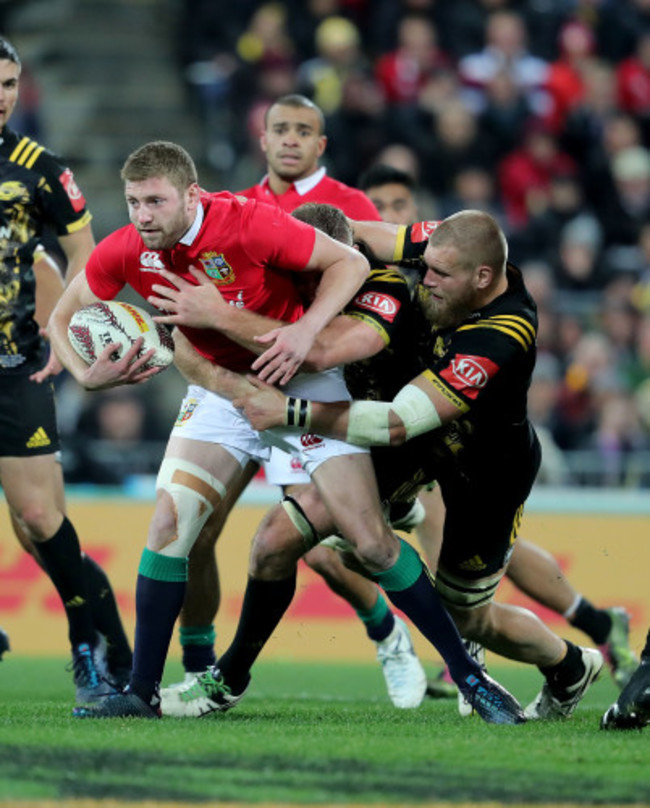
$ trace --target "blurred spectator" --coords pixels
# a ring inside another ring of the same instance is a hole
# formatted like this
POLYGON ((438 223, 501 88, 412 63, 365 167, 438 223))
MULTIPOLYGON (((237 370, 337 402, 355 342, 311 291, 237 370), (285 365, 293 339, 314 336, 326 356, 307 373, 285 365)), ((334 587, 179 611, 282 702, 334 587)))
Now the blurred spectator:
POLYGON ((525 95, 531 109, 535 115, 544 115, 548 110, 548 95, 545 88, 548 78, 549 67, 545 61, 529 53, 527 49, 527 33, 523 18, 515 12, 508 10, 498 10, 488 17, 485 33, 486 39, 485 46, 481 51, 464 56, 459 63, 459 74, 466 88, 467 103, 477 112, 483 111, 487 103, 486 90, 488 84, 501 72, 509 73, 514 83, 525 95))
POLYGON ((476 116, 460 102, 456 101, 448 104, 441 110, 434 123, 433 137, 429 137, 421 145, 422 182, 434 195, 444 195, 452 192, 455 175, 469 165, 490 169, 494 161, 494 145, 479 132, 476 116))
POLYGON ((581 161, 601 145, 607 121, 619 111, 616 102, 615 79, 612 67, 598 58, 583 63, 582 77, 584 84, 584 91, 580 99, 567 110, 562 136, 562 142, 567 151, 577 160, 581 161))
POLYGON ((509 72, 501 70, 486 84, 486 104, 479 117, 479 130, 493 144, 496 158, 500 159, 517 147, 520 143, 527 123, 531 117, 531 110, 526 96, 517 85, 509 72))
POLYGON ((591 309, 595 308, 598 293, 605 285, 607 277, 601 258, 602 232, 597 220, 585 212, 566 223, 560 233, 558 259, 554 269, 558 290, 565 293, 569 292, 574 293, 572 297, 574 308, 580 310, 585 304, 591 309), (576 292, 581 293, 582 307, 578 303, 576 292))
POLYGON ((645 142, 650 144, 650 29, 639 34, 634 54, 618 64, 615 70, 617 90, 617 103, 622 110, 635 116, 643 128, 645 142))
POLYGON ((593 34, 587 25, 577 20, 571 20, 560 29, 559 42, 560 57, 551 63, 548 76, 547 87, 550 97, 550 108, 545 116, 546 122, 554 133, 562 132, 568 113, 582 101, 586 90, 584 76, 587 71, 595 50, 595 42, 593 34))
POLYGON ((485 167, 469 165, 459 170, 453 179, 451 192, 441 199, 440 205, 442 217, 444 217, 463 209, 476 209, 485 211, 495 217, 502 227, 508 227, 505 218, 505 213, 498 199, 492 174, 485 167))
POLYGON ((650 219, 650 152, 642 146, 633 146, 619 152, 612 157, 611 168, 613 180, 613 192, 600 198, 597 213, 600 219, 608 246, 608 261, 614 268, 618 265, 625 266, 625 253, 622 248, 635 248, 638 243, 642 227, 650 219), (617 261, 616 249, 622 252, 623 257, 617 261))
POLYGON ((581 335, 569 358, 569 363, 565 371, 558 398, 557 417, 553 429, 553 435, 559 447, 564 450, 581 449, 588 445, 597 423, 599 407, 610 394, 620 391, 623 387, 615 361, 615 355, 605 336, 594 331, 581 335))
POLYGON ((642 469, 637 469, 629 462, 637 452, 649 449, 649 443, 638 414, 634 397, 624 392, 616 392, 606 397, 598 412, 594 434, 587 440, 586 447, 596 449, 596 467, 599 471, 598 475, 592 475, 591 482, 606 486, 619 486, 623 484, 637 484, 643 473, 642 469), (631 473, 635 478, 630 479, 631 473))
POLYGON ((390 143, 379 151, 375 158, 375 162, 394 167, 412 176, 416 182, 420 182, 421 174, 421 170, 419 157, 414 150, 410 147, 400 143, 390 143))
POLYGON ((498 172, 501 197, 509 223, 512 228, 520 228, 528 224, 530 216, 547 209, 552 178, 557 175, 574 173, 577 169, 574 160, 560 149, 556 139, 540 119, 528 123, 522 146, 505 157, 500 163, 498 172))
POLYGON ((120 387, 94 394, 82 412, 74 434, 68 440, 65 477, 72 482, 87 482, 104 485, 122 485, 131 475, 156 475, 163 454, 168 431, 162 428, 144 397, 127 387, 120 387))
POLYGON ((415 105, 421 90, 426 84, 430 76, 442 70, 447 71, 450 66, 450 59, 438 46, 437 32, 433 22, 423 15, 406 15, 399 21, 397 35, 397 48, 379 58, 375 65, 375 75, 388 106, 415 105))
POLYGON ((485 45, 487 21, 493 12, 506 9, 510 4, 510 0, 456 0, 449 2, 438 2, 439 10, 439 23, 443 47, 454 57, 459 58, 478 52, 485 45))
POLYGON ((299 66, 296 78, 297 91, 310 97, 323 111, 326 117, 339 109, 343 100, 345 83, 351 74, 371 71, 370 63, 363 51, 360 33, 354 23, 342 16, 332 16, 323 20, 318 26, 315 33, 316 56, 304 62, 299 66))
POLYGON ((558 360, 549 354, 541 353, 538 358, 532 378, 528 396, 528 413, 540 440, 542 451, 542 460, 536 484, 559 485, 566 483, 569 477, 569 470, 565 459, 553 436, 561 387, 562 372, 558 360))
MULTIPOLYGON (((538 334, 537 338, 538 356, 547 355, 554 355, 558 353, 557 330, 557 321, 555 307, 555 299, 557 292, 552 268, 545 262, 537 260, 522 263, 520 267, 528 290, 537 305, 538 311, 538 334)), ((556 357, 555 361, 560 362, 556 357)))
POLYGON ((545 202, 536 211, 532 212, 525 228, 511 236, 511 248, 526 259, 537 258, 552 264, 557 263, 558 259, 560 240, 563 228, 574 219, 589 212, 578 176, 573 172, 556 174, 551 177, 545 202))

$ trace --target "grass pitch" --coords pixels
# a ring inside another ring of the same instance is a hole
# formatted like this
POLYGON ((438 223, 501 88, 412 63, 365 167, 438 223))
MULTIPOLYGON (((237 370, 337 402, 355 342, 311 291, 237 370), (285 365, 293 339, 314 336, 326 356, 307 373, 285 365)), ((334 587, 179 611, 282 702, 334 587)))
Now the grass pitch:
MULTIPOLYGON (((650 804, 650 731, 608 734, 598 729, 600 717, 617 693, 604 672, 571 720, 557 724, 532 723, 519 727, 491 727, 477 718, 460 719, 454 701, 426 701, 418 710, 395 710, 388 702, 378 666, 268 662, 258 664, 249 694, 236 709, 224 715, 197 720, 79 720, 71 717, 73 688, 63 659, 20 659, 9 653, 0 665, 0 801, 10 805, 89 804, 87 800, 110 800, 112 805, 130 802, 198 804, 212 802, 341 805, 395 805, 443 803, 482 804, 650 804)), ((532 667, 494 667, 491 672, 526 705, 541 686, 541 677, 532 667)), ((178 678, 179 666, 170 662, 166 681, 178 678)))

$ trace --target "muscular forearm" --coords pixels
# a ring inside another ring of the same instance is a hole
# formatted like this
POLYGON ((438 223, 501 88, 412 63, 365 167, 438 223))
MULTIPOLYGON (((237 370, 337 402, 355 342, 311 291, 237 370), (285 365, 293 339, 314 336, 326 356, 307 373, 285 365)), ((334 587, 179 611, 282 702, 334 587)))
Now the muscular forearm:
POLYGON ((244 376, 226 369, 211 362, 196 351, 184 335, 177 328, 174 332, 175 349, 174 360, 177 367, 188 383, 197 385, 226 398, 231 399, 246 395, 252 388, 244 376))
POLYGON ((396 242, 398 235, 403 228, 400 226, 382 222, 349 220, 353 230, 354 240, 367 245, 375 257, 380 261, 390 263, 394 261, 396 242))
POLYGON ((54 260, 47 255, 44 250, 37 250, 34 256, 34 272, 36 280, 35 311, 34 318, 41 328, 45 328, 52 312, 63 292, 64 286, 63 278, 54 260))

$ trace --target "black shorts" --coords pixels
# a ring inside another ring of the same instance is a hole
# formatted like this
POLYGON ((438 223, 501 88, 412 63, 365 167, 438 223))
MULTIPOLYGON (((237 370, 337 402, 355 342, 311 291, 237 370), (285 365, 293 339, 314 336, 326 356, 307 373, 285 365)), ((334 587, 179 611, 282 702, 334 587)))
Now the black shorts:
POLYGON ((59 450, 59 439, 55 411, 54 390, 51 382, 35 383, 25 374, 0 374, 0 457, 26 457, 53 454, 59 450))

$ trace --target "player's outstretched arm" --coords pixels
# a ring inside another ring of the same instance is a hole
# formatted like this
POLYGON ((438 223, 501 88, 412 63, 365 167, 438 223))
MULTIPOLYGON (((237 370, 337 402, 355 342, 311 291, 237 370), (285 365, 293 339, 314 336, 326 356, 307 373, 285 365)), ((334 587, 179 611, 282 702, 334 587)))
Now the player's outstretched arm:
POLYGON ((390 263, 394 262, 397 243, 400 233, 405 233, 405 228, 400 225, 396 225, 385 222, 348 220, 352 228, 355 242, 365 244, 379 261, 390 263))
MULTIPOLYGON (((34 253, 33 266, 36 285, 34 320, 38 323, 41 336, 47 337, 47 325, 50 316, 64 289, 64 281, 58 266, 42 247, 38 247, 34 253)), ((51 349, 47 363, 42 369, 30 375, 30 380, 40 383, 57 374, 61 371, 62 367, 54 351, 51 349)))
POLYGON ((255 429, 261 430, 277 426, 285 426, 341 439, 362 446, 400 445, 410 439, 435 429, 463 413, 444 397, 425 376, 421 375, 400 390, 392 402, 364 401, 323 403, 285 396, 281 391, 254 378, 249 378, 256 391, 236 399, 234 405, 242 410, 255 429))

